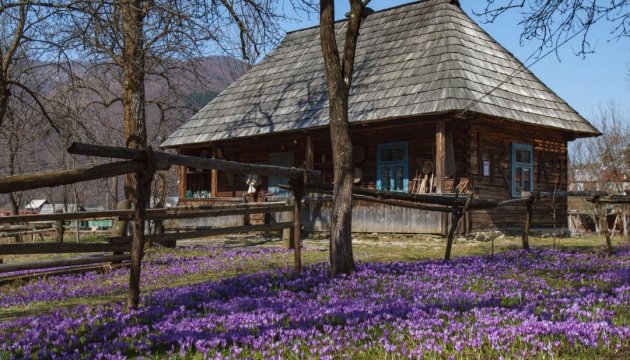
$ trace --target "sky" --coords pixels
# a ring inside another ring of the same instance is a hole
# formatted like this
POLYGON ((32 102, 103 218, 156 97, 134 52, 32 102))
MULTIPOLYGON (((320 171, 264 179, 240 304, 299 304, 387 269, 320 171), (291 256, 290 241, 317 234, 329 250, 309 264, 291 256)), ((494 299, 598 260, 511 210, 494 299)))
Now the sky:
MULTIPOLYGON (((603 21, 591 28, 589 40, 595 52, 582 57, 575 55, 581 44, 579 36, 559 49, 558 54, 552 53, 529 68, 531 71, 570 105, 589 121, 596 122, 598 108, 613 100, 629 115, 630 113, 630 37, 619 40, 612 39, 610 23, 603 21)), ((473 10, 481 12, 486 1, 472 0, 459 0, 465 12, 504 47, 523 61, 532 55, 540 44, 533 41, 522 44, 520 40, 521 29, 518 24, 522 17, 519 12, 513 11, 502 15, 494 24, 484 24, 483 19, 473 14, 473 10)), ((304 17, 292 22, 285 23, 283 27, 287 32, 318 25, 318 13, 308 18, 304 17)), ((372 0, 368 6, 376 11, 412 2, 400 0, 372 0)), ((349 8, 347 0, 335 0, 336 18, 342 18, 349 8)))

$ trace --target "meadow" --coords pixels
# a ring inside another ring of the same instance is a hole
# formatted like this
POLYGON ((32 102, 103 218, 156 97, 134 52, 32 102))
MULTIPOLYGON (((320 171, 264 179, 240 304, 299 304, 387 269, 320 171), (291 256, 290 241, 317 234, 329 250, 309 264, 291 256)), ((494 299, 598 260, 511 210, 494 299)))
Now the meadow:
POLYGON ((176 249, 150 249, 144 264, 142 306, 136 311, 126 312, 123 301, 127 283, 127 269, 52 277, 0 286, 0 359, 25 358, 92 358, 111 359, 135 357, 153 358, 332 359, 434 359, 522 359, 627 358, 630 354, 630 247, 617 247, 617 253, 609 259, 600 254, 601 239, 533 239, 533 251, 518 250, 518 239, 506 238, 494 243, 466 242, 455 245, 455 259, 449 262, 438 260, 444 245, 442 240, 369 236, 354 241, 358 268, 354 275, 332 279, 328 277, 326 239, 306 240, 304 252, 305 271, 298 277, 291 270, 292 252, 283 250, 274 238, 248 238, 216 239, 197 244, 184 244, 176 249))

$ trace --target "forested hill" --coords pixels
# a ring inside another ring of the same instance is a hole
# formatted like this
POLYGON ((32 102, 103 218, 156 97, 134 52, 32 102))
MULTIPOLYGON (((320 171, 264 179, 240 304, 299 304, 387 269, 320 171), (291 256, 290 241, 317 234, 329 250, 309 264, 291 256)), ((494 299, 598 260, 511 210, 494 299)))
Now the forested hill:
MULTIPOLYGON (((32 82, 40 95, 40 99, 47 114, 26 94, 21 94, 19 98, 10 104, 10 114, 0 129, 0 144, 4 150, 0 160, 0 176, 38 171, 78 167, 89 161, 82 157, 69 157, 65 150, 72 141, 123 146, 123 109, 119 98, 122 92, 120 70, 107 64, 95 65, 76 62, 64 69, 43 63, 25 81, 32 82)), ((146 94, 146 119, 148 143, 156 149, 161 141, 230 84, 244 73, 246 65, 237 59, 221 56, 215 56, 183 61, 171 61, 152 67, 152 72, 148 73, 145 84, 146 94)), ((101 192, 102 186, 87 185, 78 201, 91 205, 103 204, 102 195, 95 196, 94 192, 101 192)), ((56 201, 67 195, 60 195, 58 188, 51 191, 25 194, 22 205, 32 198, 52 198, 56 201)), ((7 206, 8 198, 0 195, 0 207, 7 206)))

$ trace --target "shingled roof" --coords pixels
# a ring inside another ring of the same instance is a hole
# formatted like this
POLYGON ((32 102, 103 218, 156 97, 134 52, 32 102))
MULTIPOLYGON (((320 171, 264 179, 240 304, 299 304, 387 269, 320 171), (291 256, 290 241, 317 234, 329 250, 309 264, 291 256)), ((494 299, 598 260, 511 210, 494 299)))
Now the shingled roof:
MULTIPOLYGON (((566 130, 578 136, 592 136, 600 133, 595 128, 530 72, 522 69, 522 63, 487 34, 453 0, 425 0, 373 13, 363 22, 357 47, 355 71, 350 100, 349 117, 351 122, 364 122, 410 116, 410 121, 418 121, 418 115, 436 114, 467 109, 471 112, 503 118, 522 123, 566 130)), ((237 138, 327 126, 329 115, 323 61, 320 48, 319 27, 289 33, 272 53, 225 90, 170 136, 161 146, 168 147, 205 143, 232 138, 237 138)), ((339 44, 344 34, 345 20, 336 23, 339 44)))

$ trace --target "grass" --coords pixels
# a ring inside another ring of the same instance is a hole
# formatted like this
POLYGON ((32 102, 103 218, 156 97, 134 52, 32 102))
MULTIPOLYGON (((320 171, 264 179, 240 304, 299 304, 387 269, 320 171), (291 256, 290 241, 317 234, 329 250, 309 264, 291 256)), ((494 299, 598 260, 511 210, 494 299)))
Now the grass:
MULTIPOLYGON (((353 240, 354 259, 359 262, 384 262, 415 261, 443 258, 446 239, 437 236, 369 235, 356 235, 353 240)), ((215 271, 174 276, 142 289, 145 294, 155 290, 224 279, 255 272, 292 267, 293 253, 273 252, 264 261, 252 260, 244 262, 231 261, 239 266, 215 271)), ((62 308, 70 308, 80 305, 105 305, 126 300, 126 294, 119 293, 111 295, 75 297, 59 301, 37 302, 0 309, 0 321, 41 314, 62 308)), ((605 243, 603 237, 563 238, 529 238, 532 249, 547 249, 554 248, 567 252, 580 252, 605 255, 605 243)), ((457 240, 453 247, 452 257, 490 255, 521 248, 521 238, 504 237, 491 242, 457 240)), ((283 245, 275 234, 265 234, 261 236, 243 236, 239 235, 210 238, 199 241, 181 241, 177 245, 189 245, 200 244, 221 247, 226 249, 250 247, 279 248, 283 245)), ((625 344, 617 354, 602 348, 565 349, 554 355, 558 359, 627 358, 629 349, 625 344)), ((322 235, 315 235, 305 240, 302 262, 307 265, 328 261, 328 239, 322 235)), ((204 255, 208 251, 191 248, 168 249, 156 247, 147 251, 146 260, 171 255, 188 258, 204 255)), ((531 274, 544 279, 547 284, 558 290, 568 287, 578 289, 584 285, 583 280, 568 282, 563 278, 563 270, 531 274)), ((373 346, 366 350, 353 355, 355 359, 387 358, 395 359, 400 357, 388 352, 380 346, 373 346)), ((456 359, 476 358, 481 359, 496 358, 501 354, 489 349, 469 350, 457 355, 456 359)), ((630 309, 627 304, 622 304, 613 309, 617 315, 611 320, 618 326, 627 326, 630 322, 630 309)), ((5 257, 6 262, 47 260, 60 255, 30 255, 5 257)), ((500 304, 508 309, 521 303, 521 298, 505 297, 500 304)), ((488 284, 472 282, 469 290, 483 293, 488 284)), ((25 283, 0 285, 0 295, 20 286, 25 283)), ((181 358, 190 359, 202 358, 198 352, 187 353, 181 358)), ((584 268, 584 276, 597 275, 597 270, 584 268)), ((525 270, 512 275, 522 280, 528 276, 525 270)), ((168 354, 157 351, 151 358, 159 358, 168 354)), ((102 238, 94 237, 86 241, 103 242, 102 238)), ((614 238, 613 246, 620 246, 619 238, 614 238)), ((118 279, 127 275, 115 273, 118 279)), ((77 253, 65 257, 83 256, 77 253)), ((597 305, 587 311, 597 311, 597 305)), ((600 280, 585 278, 587 282, 600 280)), ((599 284, 596 288, 606 288, 599 284)), ((573 271, 581 272, 579 268, 573 271)))
MULTIPOLYGON (((356 235, 353 239, 353 250, 356 262, 381 262, 414 261, 443 258, 445 248, 445 239, 439 236, 413 235, 356 235)), ((268 262, 248 264, 252 266, 234 271, 222 271, 210 273, 196 273, 182 276, 158 285, 142 288, 145 292, 167 287, 175 287, 232 277, 243 274, 288 267, 292 265, 292 256, 275 255, 268 262)), ((7 308, 0 308, 0 318, 6 320, 43 313, 62 307, 72 307, 78 305, 96 305, 125 300, 127 294, 117 294, 97 297, 81 297, 59 302, 43 302, 7 308)), ((465 241, 457 241, 453 248, 452 257, 488 255, 521 248, 521 239, 514 237, 506 237, 493 242, 465 241)), ((219 246, 228 248, 257 246, 266 247, 281 247, 282 243, 270 233, 263 236, 239 235, 209 238, 201 241, 182 241, 177 244, 184 245, 199 244, 219 246)), ((305 250, 302 254, 302 264, 307 265, 328 261, 328 239, 322 234, 312 236, 304 241, 305 250)), ((604 240, 597 237, 555 239, 555 247, 562 250, 574 251, 603 252, 604 240)), ((5 263, 27 262, 84 256, 80 254, 47 254, 45 255, 14 255, 5 257, 5 263)), ((530 238, 531 248, 553 248, 554 238, 530 238)), ((147 251, 147 258, 177 251, 181 257, 181 251, 157 247, 147 251)), ((93 242, 104 242, 104 235, 94 235, 84 240, 93 242)), ((9 290, 23 283, 17 283, 0 286, 0 290, 9 290)), ((196 252, 192 250, 186 252, 186 256, 195 256, 196 252)), ((613 244, 618 247, 620 241, 616 238, 613 244)))

